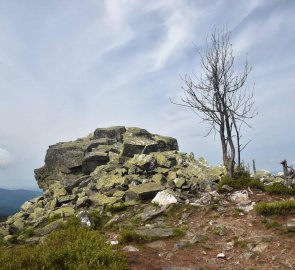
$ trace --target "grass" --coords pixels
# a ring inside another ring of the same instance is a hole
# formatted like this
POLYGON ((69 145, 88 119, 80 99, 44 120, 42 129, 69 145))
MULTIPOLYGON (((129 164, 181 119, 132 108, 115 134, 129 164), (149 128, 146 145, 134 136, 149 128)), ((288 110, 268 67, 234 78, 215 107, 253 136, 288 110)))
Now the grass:
POLYGON ((52 233, 41 244, 35 245, 16 245, 8 247, 0 247, 0 270, 35 270, 39 269, 48 270, 90 270, 94 269, 101 270, 123 270, 127 269, 125 257, 112 248, 98 232, 82 226, 78 226, 73 223, 66 224, 52 233))
POLYGON ((280 228, 281 226, 282 225, 278 222, 270 219, 265 218, 260 221, 266 226, 266 228, 270 229, 271 228, 280 228))
POLYGON ((93 229, 98 229, 102 228, 102 226, 106 223, 106 219, 97 211, 94 211, 90 212, 89 216, 91 223, 91 225, 93 229))
POLYGON ((248 243, 246 243, 248 242, 244 240, 240 240, 238 237, 234 236, 232 240, 234 244, 234 247, 239 247, 243 249, 244 249, 246 248, 248 243))
POLYGON ((292 187, 287 187, 285 186, 281 183, 274 183, 266 187, 265 189, 268 193, 273 194, 280 194, 295 195, 295 185, 290 186, 292 187))
POLYGON ((235 189, 248 188, 246 187, 254 188, 262 190, 265 190, 265 185, 259 180, 252 178, 251 177, 246 175, 247 176, 236 176, 232 179, 231 179, 227 176, 223 176, 217 186, 217 190, 220 192, 224 191, 223 190, 222 187, 223 185, 227 185, 235 189))
POLYGON ((144 236, 137 234, 133 229, 127 228, 123 228, 119 233, 119 242, 123 244, 135 243, 139 243, 140 244, 150 242, 157 239, 153 239, 152 237, 144 236))
POLYGON ((259 180, 251 177, 247 175, 243 175, 235 174, 233 178, 234 179, 231 179, 227 176, 223 176, 217 186, 217 190, 220 192, 224 191, 222 188, 223 185, 227 185, 237 190, 238 189, 246 188, 248 187, 258 189, 264 191, 265 191, 270 194, 291 195, 295 195, 295 187, 294 183, 291 187, 287 187, 282 183, 276 182, 270 185, 265 185, 259 180))
POLYGON ((257 214, 266 215, 285 215, 295 210, 295 200, 288 200, 284 201, 264 202, 260 202, 255 205, 254 208, 257 214))
POLYGON ((173 231, 173 237, 178 238, 179 238, 185 235, 185 230, 181 228, 174 228, 173 231))
POLYGON ((129 206, 127 204, 123 203, 118 203, 111 205, 107 205, 106 210, 107 211, 111 212, 112 213, 121 212, 126 210, 129 206))

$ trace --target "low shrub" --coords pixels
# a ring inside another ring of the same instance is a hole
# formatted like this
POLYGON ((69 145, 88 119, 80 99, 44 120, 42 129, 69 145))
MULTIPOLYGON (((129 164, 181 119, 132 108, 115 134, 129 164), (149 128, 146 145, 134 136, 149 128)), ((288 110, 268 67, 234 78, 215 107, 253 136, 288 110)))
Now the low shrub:
POLYGON ((90 270, 94 269, 101 270, 124 270, 127 268, 125 258, 111 247, 98 232, 85 227, 69 224, 55 231, 46 238, 42 244, 34 245, 17 245, 6 248, 0 248, 0 270, 35 270, 39 269, 50 270, 58 269, 69 270, 90 270))
POLYGON ((217 190, 220 191, 222 191, 222 187, 223 185, 227 185, 235 189, 240 189, 249 187, 254 188, 261 189, 259 190, 264 190, 265 188, 264 184, 260 181, 256 179, 252 178, 248 176, 245 176, 231 179, 227 176, 223 176, 217 186, 217 190))
POLYGON ((279 222, 265 218, 260 221, 266 226, 266 228, 270 229, 271 228, 277 228, 281 227, 281 224, 279 222))
POLYGON ((136 233, 133 229, 127 228, 122 228, 119 234, 119 238, 118 238, 120 243, 126 244, 131 243, 144 243, 154 241, 152 240, 155 240, 150 237, 140 235, 136 233))
POLYGON ((102 214, 97 211, 94 211, 90 212, 89 216, 92 226, 90 226, 94 229, 99 229, 103 227, 103 226, 106 222, 106 217, 102 215, 102 214))
POLYGON ((284 215, 289 213, 295 210, 295 200, 286 200, 288 201, 284 201, 264 202, 260 202, 256 204, 254 208, 257 214, 266 215, 284 215))
POLYGON ((129 206, 124 203, 118 203, 111 205, 107 205, 106 210, 107 211, 109 211, 113 213, 116 212, 120 212, 126 210, 128 207, 129 206))
POLYGON ((265 190, 265 186, 261 181, 257 179, 251 178, 248 183, 248 186, 251 188, 255 188, 263 191, 265 190))
POLYGON ((272 194, 278 194, 295 195, 295 185, 290 186, 292 187, 287 187, 281 183, 277 182, 265 187, 267 188, 264 189, 269 193, 272 194))
POLYGON ((181 237, 185 235, 185 230, 181 228, 174 228, 173 231, 173 237, 179 238, 180 237, 181 237))

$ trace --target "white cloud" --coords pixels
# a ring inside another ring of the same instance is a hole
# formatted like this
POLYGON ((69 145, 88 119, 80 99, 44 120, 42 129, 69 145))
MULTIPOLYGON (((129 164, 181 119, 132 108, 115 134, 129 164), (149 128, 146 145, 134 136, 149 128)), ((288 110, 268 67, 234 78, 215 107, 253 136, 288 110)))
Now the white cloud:
POLYGON ((13 155, 8 151, 6 149, 0 148, 0 168, 4 168, 8 166, 12 163, 13 159, 13 155))
MULTIPOLYGON (((49 144, 76 138, 87 134, 97 127, 115 125, 140 126, 153 132, 176 137, 182 149, 204 154, 208 160, 220 161, 218 140, 213 147, 211 138, 203 138, 206 127, 193 113, 170 104, 168 96, 176 100, 180 93, 182 83, 179 75, 198 73, 198 56, 194 53, 194 43, 201 48, 214 26, 223 27, 227 24, 234 34, 235 57, 248 51, 250 64, 254 66, 253 74, 257 86, 256 99, 260 114, 253 126, 257 127, 252 143, 245 153, 259 153, 261 167, 268 167, 268 156, 276 156, 265 150, 273 147, 279 149, 282 142, 288 140, 288 145, 294 143, 293 131, 286 134, 285 130, 290 130, 288 116, 294 114, 293 97, 294 44, 295 28, 292 20, 295 7, 285 1, 276 4, 277 0, 225 0, 221 1, 161 0, 149 1, 143 0, 67 1, 46 1, 46 5, 33 1, 27 3, 17 0, 4 2, 0 10, 0 92, 0 146, 10 145, 18 161, 27 152, 29 157, 4 170, 0 170, 0 183, 5 180, 17 184, 25 178, 27 182, 35 185, 33 169, 42 166, 46 149, 49 144), (265 145, 265 137, 272 133, 274 118, 278 123, 280 132, 265 145)), ((0 166, 8 166, 14 159, 6 149, 0 149, 0 166)), ((294 160, 294 155, 287 146, 282 151, 288 160, 294 160)))

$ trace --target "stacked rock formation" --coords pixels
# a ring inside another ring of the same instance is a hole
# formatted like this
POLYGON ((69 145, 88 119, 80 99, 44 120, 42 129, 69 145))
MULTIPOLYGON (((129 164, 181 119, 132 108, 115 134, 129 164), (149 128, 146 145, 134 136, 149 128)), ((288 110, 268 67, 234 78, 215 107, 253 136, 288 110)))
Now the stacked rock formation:
POLYGON ((211 191, 214 187, 215 181, 218 181, 224 170, 222 167, 210 167, 204 159, 195 160, 192 154, 188 155, 178 151, 178 144, 176 139, 149 133, 144 129, 139 128, 118 126, 119 127, 101 128, 96 129, 93 134, 75 141, 60 143, 50 146, 46 154, 44 166, 35 170, 35 176, 39 186, 44 191, 43 195, 27 202, 22 205, 21 211, 8 219, 0 231, 0 234, 8 237, 28 227, 39 228, 41 224, 46 224, 50 218, 58 216, 66 217, 76 214, 82 210, 90 211, 94 209, 102 208, 106 205, 135 204, 142 200, 153 199, 159 191, 167 190, 181 203, 188 202, 194 198, 199 191, 211 191))

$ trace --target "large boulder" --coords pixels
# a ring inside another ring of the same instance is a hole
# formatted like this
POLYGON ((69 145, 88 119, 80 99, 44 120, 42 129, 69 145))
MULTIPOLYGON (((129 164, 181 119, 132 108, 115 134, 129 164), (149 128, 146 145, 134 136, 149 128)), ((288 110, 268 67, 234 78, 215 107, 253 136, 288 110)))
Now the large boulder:
POLYGON ((164 151, 174 150, 178 150, 178 145, 176 139, 170 137, 166 137, 153 134, 150 133, 144 129, 136 128, 127 128, 125 133, 123 137, 123 147, 121 155, 127 157, 132 157, 136 154, 148 154, 153 152, 164 151))
POLYGON ((126 200, 144 200, 151 199, 160 191, 164 190, 166 188, 165 187, 158 183, 148 182, 150 183, 146 183, 134 186, 129 186, 129 190, 126 193, 126 200))
MULTIPOLYGON (((47 190, 51 184, 59 180, 69 193, 76 183, 78 183, 81 176, 91 174, 98 166, 109 165, 112 161, 114 165, 126 161, 137 154, 149 154, 155 152, 163 151, 178 150, 177 140, 170 137, 166 137, 150 133, 144 129, 132 127, 133 128, 126 128, 122 126, 104 128, 97 128, 94 133, 84 138, 81 138, 74 141, 58 143, 49 147, 45 157, 45 166, 35 170, 35 177, 40 188, 47 190)), ((167 166, 171 165, 171 159, 163 165, 167 166)))
POLYGON ((85 174, 89 174, 95 170, 97 166, 103 165, 109 162, 109 158, 108 154, 104 152, 100 152, 96 151, 97 152, 91 152, 86 154, 85 158, 83 159, 82 166, 82 172, 85 174))
POLYGON ((125 133, 126 129, 124 126, 114 126, 116 127, 102 128, 97 128, 94 132, 94 137, 98 139, 101 138, 106 138, 113 139, 113 140, 121 142, 123 138, 123 134, 125 133))
POLYGON ((111 188, 116 186, 117 185, 123 185, 125 183, 126 179, 123 177, 119 175, 110 175, 108 174, 101 177, 97 180, 97 182, 96 186, 98 190, 102 188, 111 188))

